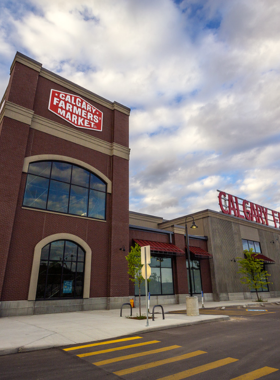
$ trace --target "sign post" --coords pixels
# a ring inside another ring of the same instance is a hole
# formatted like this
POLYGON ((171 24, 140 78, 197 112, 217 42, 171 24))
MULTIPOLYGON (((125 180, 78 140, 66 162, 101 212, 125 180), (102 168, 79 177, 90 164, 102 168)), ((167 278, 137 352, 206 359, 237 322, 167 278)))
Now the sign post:
POLYGON ((202 301, 202 308, 204 308, 204 295, 203 291, 201 291, 202 301))
POLYGON ((147 281, 151 274, 151 270, 149 265, 151 261, 150 254, 150 246, 143 246, 145 247, 141 247, 141 264, 144 264, 144 267, 142 269, 142 276, 143 276, 145 280, 145 284, 146 302, 146 306, 147 320, 146 327, 150 326, 149 325, 148 312, 148 288, 147 281), (144 272, 143 270, 144 268, 144 272))

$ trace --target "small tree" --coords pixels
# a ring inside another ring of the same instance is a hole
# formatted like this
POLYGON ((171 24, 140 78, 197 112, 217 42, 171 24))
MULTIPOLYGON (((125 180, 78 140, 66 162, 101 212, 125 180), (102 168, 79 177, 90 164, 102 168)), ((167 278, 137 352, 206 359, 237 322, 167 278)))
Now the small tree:
POLYGON ((258 259, 255 257, 256 255, 251 247, 250 251, 244 249, 244 254, 245 258, 236 258, 239 265, 239 269, 238 273, 243 274, 241 278, 241 283, 245 284, 249 286, 250 290, 255 290, 256 292, 258 302, 261 302, 262 300, 259 295, 258 290, 263 286, 269 284, 268 279, 270 275, 264 268, 263 263, 264 263, 262 259, 258 259))
POLYGON ((126 259, 128 263, 128 273, 132 282, 137 284, 139 292, 139 314, 141 317, 141 284, 144 280, 143 275, 142 277, 141 270, 144 264, 141 264, 141 250, 140 246, 136 243, 135 247, 131 247, 131 249, 129 253, 126 257, 126 259))

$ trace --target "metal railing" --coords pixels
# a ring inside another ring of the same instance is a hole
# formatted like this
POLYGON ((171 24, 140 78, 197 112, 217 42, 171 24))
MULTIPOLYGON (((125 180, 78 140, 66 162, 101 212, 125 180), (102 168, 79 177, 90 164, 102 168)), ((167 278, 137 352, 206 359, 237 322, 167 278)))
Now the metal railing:
POLYGON ((126 303, 122 304, 120 311, 120 317, 122 317, 122 308, 126 305, 130 306, 130 316, 132 316, 132 307, 130 303, 126 303))
POLYGON ((154 322, 154 311, 156 307, 160 307, 162 310, 162 315, 163 319, 165 319, 164 310, 162 305, 156 305, 153 307, 152 314, 152 319, 154 322))

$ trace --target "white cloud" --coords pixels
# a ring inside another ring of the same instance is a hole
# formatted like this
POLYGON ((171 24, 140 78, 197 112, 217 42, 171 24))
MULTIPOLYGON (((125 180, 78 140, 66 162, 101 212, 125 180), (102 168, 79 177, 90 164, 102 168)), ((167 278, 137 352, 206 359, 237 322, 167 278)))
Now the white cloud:
POLYGON ((43 63, 44 68, 52 70, 102 96, 132 107, 130 122, 131 171, 130 209, 168 217, 175 217, 184 213, 206 208, 217 209, 217 188, 245 197, 274 209, 280 207, 277 174, 279 170, 280 118, 280 102, 279 20, 280 8, 278 0, 236 0, 228 2, 220 0, 185 0, 178 4, 170 0, 139 1, 135 0, 104 1, 90 0, 29 0, 15 8, 15 2, 6 2, 0 16, 0 54, 3 62, 0 68, 0 90, 4 91, 10 66, 16 49, 43 63))

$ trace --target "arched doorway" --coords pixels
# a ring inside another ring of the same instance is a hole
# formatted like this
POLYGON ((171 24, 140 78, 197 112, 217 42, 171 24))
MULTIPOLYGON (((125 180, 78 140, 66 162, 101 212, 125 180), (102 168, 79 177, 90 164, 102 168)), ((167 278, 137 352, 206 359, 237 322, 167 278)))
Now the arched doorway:
MULTIPOLYGON (((61 261, 59 259, 55 261, 55 256, 50 255, 52 249, 51 244, 59 241, 75 243, 78 248, 84 251, 84 265, 82 298, 90 298, 90 293, 91 269, 92 251, 88 244, 78 236, 67 233, 57 233, 59 234, 50 235, 46 237, 35 246, 29 287, 28 298, 29 301, 36 300, 39 276, 40 269, 43 271, 41 267, 41 262, 49 265, 49 262, 61 261)), ((66 252, 70 252, 70 273, 71 271, 71 254, 71 250, 67 250, 69 245, 67 243, 66 252)), ((63 297, 49 298, 50 299, 70 299, 66 296, 61 296, 63 297)), ((44 290, 40 289, 41 298, 37 298, 39 300, 49 299, 41 297, 44 290)), ((82 262, 78 256, 76 256, 76 264, 82 262)), ((40 276, 40 286, 43 286, 43 280, 40 276)), ((72 268, 73 270, 74 255, 72 258, 72 268)), ((65 253, 65 246, 63 246, 63 256, 65 253)), ((70 287, 70 283, 66 283, 65 286, 70 287)), ((64 281, 70 281, 72 280, 66 279, 64 281)), ((70 298, 81 298, 79 297, 71 297, 70 298)), ((60 275, 63 276, 63 270, 60 275)), ((69 264, 67 264, 67 268, 69 268, 69 264)), ((75 293, 78 294, 78 289, 75 293)), ((45 297, 46 293, 44 293, 44 297, 45 297)))
POLYGON ((56 240, 46 245, 42 248, 41 255, 37 287, 36 298, 38 300, 69 298, 82 298, 83 296, 84 273, 85 265, 85 252, 83 248, 73 241, 67 240, 56 240))

